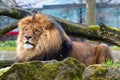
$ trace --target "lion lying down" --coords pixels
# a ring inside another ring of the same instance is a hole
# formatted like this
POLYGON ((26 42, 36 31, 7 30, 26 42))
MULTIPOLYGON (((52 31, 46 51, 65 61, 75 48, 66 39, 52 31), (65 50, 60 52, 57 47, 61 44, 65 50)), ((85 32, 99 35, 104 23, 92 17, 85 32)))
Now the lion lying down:
POLYGON ((112 57, 111 52, 107 45, 103 44, 98 45, 90 44, 82 42, 77 42, 71 41, 69 37, 66 34, 62 28, 58 23, 53 20, 42 14, 37 14, 34 16, 29 16, 24 18, 19 21, 18 25, 20 29, 20 30, 17 41, 17 53, 16 62, 21 62, 35 60, 50 60, 54 59, 58 60, 62 60, 67 57, 71 57, 75 58, 86 65, 95 64, 101 63, 105 61, 105 59, 110 58, 108 59, 112 60, 112 57))

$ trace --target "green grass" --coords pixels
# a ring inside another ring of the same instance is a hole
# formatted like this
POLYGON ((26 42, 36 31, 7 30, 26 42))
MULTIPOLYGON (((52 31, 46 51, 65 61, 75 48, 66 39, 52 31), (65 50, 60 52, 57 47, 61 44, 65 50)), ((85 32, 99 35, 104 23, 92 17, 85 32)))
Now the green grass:
POLYGON ((0 42, 0 50, 16 50, 16 41, 6 41, 4 42, 0 42))
POLYGON ((4 42, 0 42, 0 47, 16 47, 16 41, 6 41, 4 42))
POLYGON ((109 62, 105 63, 107 66, 120 66, 120 63, 114 63, 109 62))
POLYGON ((110 49, 113 50, 120 50, 120 47, 116 46, 110 46, 110 49))
POLYGON ((0 51, 5 51, 3 50, 11 51, 15 51, 16 49, 16 47, 0 47, 0 51))
POLYGON ((120 62, 116 63, 111 61, 108 59, 107 61, 106 59, 105 65, 110 66, 120 66, 120 62))

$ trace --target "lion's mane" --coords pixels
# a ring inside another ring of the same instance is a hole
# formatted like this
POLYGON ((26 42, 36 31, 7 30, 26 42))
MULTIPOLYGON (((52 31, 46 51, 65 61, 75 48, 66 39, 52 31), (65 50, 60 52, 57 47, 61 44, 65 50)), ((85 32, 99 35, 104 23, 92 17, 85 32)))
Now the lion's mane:
POLYGON ((54 59, 58 60, 62 60, 67 57, 72 57, 78 59, 78 60, 86 65, 98 63, 104 62, 105 58, 109 58, 112 59, 111 53, 107 45, 102 45, 104 44, 97 45, 80 42, 72 42, 68 36, 66 34, 62 28, 57 22, 46 16, 42 14, 37 14, 34 16, 29 16, 24 18, 19 21, 18 25, 20 29, 20 30, 17 41, 17 53, 16 62, 21 62, 35 60, 50 60, 54 59), (26 37, 28 38, 28 37, 30 38, 29 43, 34 47, 31 49, 26 49, 22 46, 25 44, 25 40, 27 43, 28 41, 26 41, 26 37))

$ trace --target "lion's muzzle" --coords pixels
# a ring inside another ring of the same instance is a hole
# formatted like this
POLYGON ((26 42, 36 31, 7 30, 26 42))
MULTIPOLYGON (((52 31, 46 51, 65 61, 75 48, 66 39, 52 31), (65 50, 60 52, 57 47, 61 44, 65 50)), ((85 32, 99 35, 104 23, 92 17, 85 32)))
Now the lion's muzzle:
POLYGON ((34 48, 35 45, 31 43, 28 41, 25 42, 23 47, 26 49, 30 49, 34 48))

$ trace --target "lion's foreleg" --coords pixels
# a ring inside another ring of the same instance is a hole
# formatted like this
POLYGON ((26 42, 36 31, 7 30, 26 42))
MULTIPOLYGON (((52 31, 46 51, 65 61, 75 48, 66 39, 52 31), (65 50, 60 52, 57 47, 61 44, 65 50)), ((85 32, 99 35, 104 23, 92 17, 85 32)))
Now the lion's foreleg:
POLYGON ((97 46, 95 51, 95 55, 93 56, 95 56, 94 61, 95 64, 103 63, 107 60, 108 60, 112 61, 113 59, 111 52, 109 48, 106 44, 101 44, 97 46))

